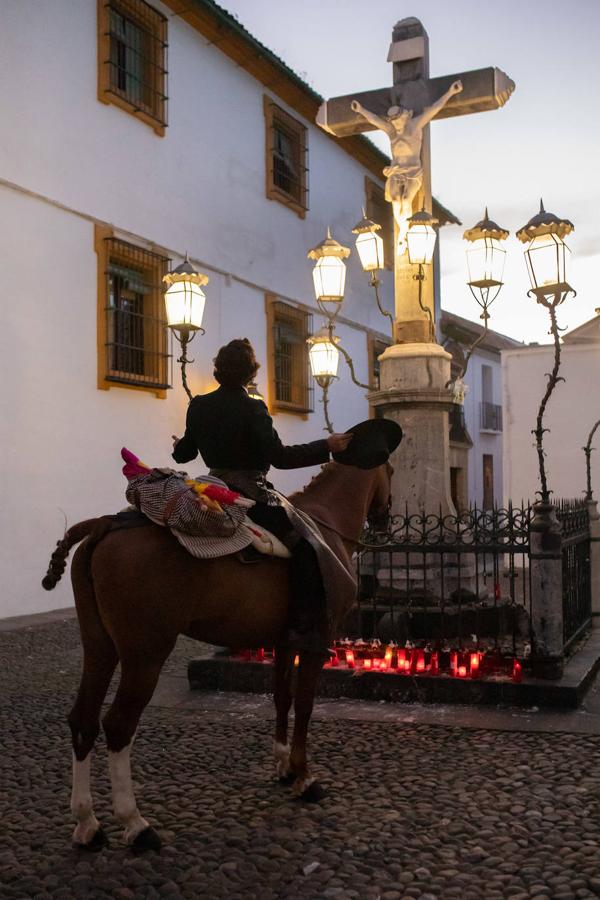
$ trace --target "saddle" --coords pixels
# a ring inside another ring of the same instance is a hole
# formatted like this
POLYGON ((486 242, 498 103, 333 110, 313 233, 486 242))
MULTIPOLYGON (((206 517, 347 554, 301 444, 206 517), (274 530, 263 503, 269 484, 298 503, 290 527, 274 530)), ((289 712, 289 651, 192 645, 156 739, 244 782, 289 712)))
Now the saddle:
POLYGON ((254 502, 229 489, 223 481, 210 475, 190 479, 187 473, 165 468, 149 468, 124 447, 120 453, 125 462, 123 472, 128 479, 126 498, 133 507, 157 525, 168 528, 183 547, 196 558, 216 558, 236 553, 251 545, 262 554, 288 558, 291 554, 278 538, 247 518, 247 510, 253 506, 254 502))

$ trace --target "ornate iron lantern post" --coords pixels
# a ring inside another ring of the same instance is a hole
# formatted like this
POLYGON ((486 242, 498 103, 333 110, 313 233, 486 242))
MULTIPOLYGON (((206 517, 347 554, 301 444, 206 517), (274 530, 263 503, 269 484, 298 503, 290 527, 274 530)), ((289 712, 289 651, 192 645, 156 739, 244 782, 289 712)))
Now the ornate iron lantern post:
POLYGON ((181 366, 182 384, 190 400, 193 398, 187 383, 186 365, 194 361, 187 358, 187 347, 198 331, 204 334, 202 322, 206 297, 201 287, 209 282, 209 277, 196 271, 189 261, 187 254, 185 261, 162 278, 167 287, 165 294, 165 303, 168 326, 181 345, 182 351, 177 361, 181 366))
POLYGON ((431 264, 433 257, 437 236, 434 225, 438 224, 438 219, 424 209, 414 214, 408 220, 407 245, 409 262, 413 265, 418 265, 418 273, 412 277, 418 281, 418 300, 421 310, 425 312, 429 319, 430 340, 435 341, 435 327, 432 313, 429 307, 423 304, 422 297, 422 285, 425 278, 425 271, 424 266, 431 264))
POLYGON ((352 232, 357 235, 355 243, 364 272, 370 273, 370 284, 374 291, 377 305, 381 314, 390 319, 392 340, 394 340, 394 316, 382 307, 379 292, 380 280, 376 272, 384 267, 384 254, 383 241, 377 232, 381 230, 381 226, 366 217, 366 213, 363 208, 363 218, 353 227, 352 232))
POLYGON ((558 376, 561 358, 560 331, 557 321, 556 309, 571 294, 576 297, 576 291, 567 283, 566 267, 568 248, 563 239, 575 229, 570 221, 545 211, 542 200, 540 203, 540 212, 516 233, 519 240, 528 245, 524 253, 531 284, 528 294, 534 296, 537 302, 548 309, 551 325, 550 329, 554 342, 554 367, 548 378, 547 387, 539 407, 535 428, 531 431, 535 435, 541 487, 540 495, 542 504, 549 505, 551 492, 548 488, 543 447, 544 425, 544 415, 548 401, 558 382, 565 379, 558 376))
POLYGON ((586 494, 585 498, 588 503, 593 501, 593 495, 591 479, 591 452, 595 449, 591 446, 594 434, 600 425, 600 418, 593 426, 589 434, 587 442, 583 449, 586 459, 586 494))

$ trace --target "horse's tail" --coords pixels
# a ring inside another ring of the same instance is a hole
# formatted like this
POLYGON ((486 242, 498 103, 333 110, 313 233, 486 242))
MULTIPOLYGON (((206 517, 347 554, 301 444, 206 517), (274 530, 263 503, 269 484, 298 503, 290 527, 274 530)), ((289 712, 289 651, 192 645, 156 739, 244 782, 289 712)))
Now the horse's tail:
POLYGON ((104 537, 106 533, 110 530, 112 517, 105 516, 98 518, 88 519, 76 524, 66 531, 62 539, 57 542, 57 546, 51 557, 48 570, 42 581, 43 588, 49 591, 53 589, 60 580, 65 569, 67 558, 72 547, 87 537, 95 544, 104 537))

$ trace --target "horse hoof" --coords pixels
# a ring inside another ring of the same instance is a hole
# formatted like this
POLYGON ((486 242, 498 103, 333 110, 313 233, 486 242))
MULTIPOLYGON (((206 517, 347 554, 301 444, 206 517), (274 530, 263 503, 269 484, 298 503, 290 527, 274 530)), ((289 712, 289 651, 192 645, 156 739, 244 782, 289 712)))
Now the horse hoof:
POLYGON ((300 800, 307 803, 317 803, 324 799, 328 794, 325 790, 317 781, 313 781, 299 796, 300 800))
POLYGON ((291 771, 287 774, 279 777, 279 782, 281 785, 288 786, 292 785, 296 779, 296 776, 291 771))
POLYGON ((156 852, 160 852, 162 844, 161 840, 157 832, 151 827, 147 827, 138 834, 131 845, 131 849, 134 854, 140 854, 151 850, 156 852))
POLYGON ((96 853, 100 851, 109 845, 109 841, 103 829, 99 828, 89 842, 85 843, 74 842, 73 846, 75 849, 87 852, 96 853))

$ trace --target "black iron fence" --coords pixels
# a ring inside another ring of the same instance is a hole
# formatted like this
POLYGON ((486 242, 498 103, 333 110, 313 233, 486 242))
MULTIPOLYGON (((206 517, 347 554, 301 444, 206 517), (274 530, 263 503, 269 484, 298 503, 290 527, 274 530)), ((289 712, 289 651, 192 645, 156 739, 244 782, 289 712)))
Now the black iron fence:
POLYGON ((557 506, 557 516, 561 524, 562 533, 563 627, 563 640, 566 650, 591 625, 592 615, 589 514, 586 500, 563 500, 557 506))
POLYGON ((387 532, 371 532, 365 536, 365 548, 358 559, 359 603, 355 615, 347 624, 355 634, 366 640, 394 641, 402 646, 407 642, 459 649, 493 650, 526 657, 530 640, 530 603, 529 564, 531 508, 511 507, 489 511, 471 509, 458 515, 409 514, 392 517, 387 532))
MULTIPOLYGON (((368 532, 358 559, 359 603, 345 623, 348 638, 355 640, 421 648, 431 651, 477 653, 526 661, 536 649, 532 610, 537 598, 533 595, 530 565, 532 506, 512 506, 485 511, 474 508, 457 515, 408 514, 392 517, 386 531, 368 532)), ((556 511, 562 526, 562 556, 564 645, 567 649, 591 623, 590 534, 587 508, 584 501, 561 501, 556 511)))

